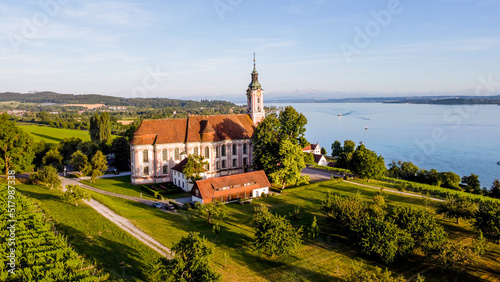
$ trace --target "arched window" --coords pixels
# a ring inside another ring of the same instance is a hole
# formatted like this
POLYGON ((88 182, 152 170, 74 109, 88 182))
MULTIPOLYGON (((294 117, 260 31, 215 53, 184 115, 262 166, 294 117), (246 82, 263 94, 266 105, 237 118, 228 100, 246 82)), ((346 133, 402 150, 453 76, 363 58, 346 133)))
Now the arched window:
POLYGON ((175 148, 175 153, 174 151, 175 156, 175 160, 179 160, 180 159, 179 148, 175 148))
POLYGON ((208 158, 206 159, 210 158, 210 149, 207 145, 207 147, 205 147, 205 158, 208 158))
POLYGON ((198 147, 194 147, 193 151, 193 155, 198 156, 199 151, 198 153, 198 147))
POLYGON ((168 165, 163 165, 163 172, 164 176, 166 174, 168 174, 168 165))
POLYGON ((217 146, 215 147, 216 153, 216 158, 219 158, 220 155, 219 150, 219 146, 217 146))
POLYGON ((168 157, 168 153, 167 149, 163 149, 162 152, 162 159, 163 161, 167 161, 168 157))
POLYGON ((234 144, 232 146, 232 153, 233 155, 237 155, 237 146, 238 145, 234 144))
POLYGON ((221 156, 226 156, 226 145, 222 145, 221 148, 221 156))
POLYGON ((143 151, 143 162, 146 163, 148 162, 148 150, 146 149, 144 150, 143 151))
POLYGON ((247 149, 248 151, 247 146, 247 145, 245 142, 243 145, 243 154, 247 154, 247 149))
POLYGON ((146 166, 144 168, 144 175, 149 176, 149 168, 150 167, 146 166))

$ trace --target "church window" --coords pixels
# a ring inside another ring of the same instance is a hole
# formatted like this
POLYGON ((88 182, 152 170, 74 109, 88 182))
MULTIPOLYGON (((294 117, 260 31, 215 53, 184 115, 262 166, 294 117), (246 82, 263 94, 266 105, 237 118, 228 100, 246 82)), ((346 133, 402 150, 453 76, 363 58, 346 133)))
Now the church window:
POLYGON ((168 154, 167 149, 163 149, 162 152, 162 159, 163 161, 167 161, 168 154))
POLYGON ((150 176, 149 175, 149 168, 150 167, 146 166, 144 168, 144 175, 150 176))
POLYGON ((226 145, 222 145, 221 148, 221 156, 224 156, 222 157, 226 156, 226 145))
POLYGON ((221 163, 222 169, 226 169, 226 160, 222 160, 222 165, 221 163))
POLYGON ((217 160, 216 165, 216 170, 219 170, 220 168, 220 164, 217 160))
POLYGON ((243 154, 247 154, 247 144, 245 144, 247 143, 243 144, 243 154))
POLYGON ((247 158, 243 158, 243 165, 244 167, 248 165, 248 159, 247 158))
POLYGON ((260 104, 260 98, 257 98, 257 103, 260 104))
POLYGON ((219 158, 219 148, 217 145, 215 149, 216 149, 216 158, 219 158))
POLYGON ((163 174, 168 174, 168 165, 163 165, 163 174))
POLYGON ((210 156, 210 149, 207 145, 207 147, 205 147, 205 158, 207 158, 207 160, 210 156))
POLYGON ((193 151, 193 155, 198 156, 198 147, 194 147, 193 151))
POLYGON ((238 145, 234 144, 232 146, 232 153, 233 155, 237 155, 237 146, 238 145))
POLYGON ((232 165, 233 169, 235 167, 237 167, 237 159, 236 158, 232 160, 232 165))
POLYGON ((179 148, 175 148, 175 153, 174 151, 175 155, 175 160, 179 160, 180 158, 179 152, 179 148))
POLYGON ((146 163, 148 162, 148 150, 146 149, 144 150, 143 151, 143 162, 146 163))
POLYGON ((209 171, 210 171, 210 164, 206 164, 205 167, 206 170, 209 171))

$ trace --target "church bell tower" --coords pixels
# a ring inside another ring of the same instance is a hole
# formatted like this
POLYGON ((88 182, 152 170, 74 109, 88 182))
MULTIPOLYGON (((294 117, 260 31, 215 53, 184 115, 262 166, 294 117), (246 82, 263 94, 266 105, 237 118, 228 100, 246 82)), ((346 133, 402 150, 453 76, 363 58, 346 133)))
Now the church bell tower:
POLYGON ((248 87, 246 95, 247 95, 247 112, 250 116, 255 125, 258 125, 265 117, 265 113, 263 103, 263 91, 260 84, 258 80, 258 73, 256 67, 255 52, 254 55, 254 67, 253 71, 251 75, 252 80, 248 87))

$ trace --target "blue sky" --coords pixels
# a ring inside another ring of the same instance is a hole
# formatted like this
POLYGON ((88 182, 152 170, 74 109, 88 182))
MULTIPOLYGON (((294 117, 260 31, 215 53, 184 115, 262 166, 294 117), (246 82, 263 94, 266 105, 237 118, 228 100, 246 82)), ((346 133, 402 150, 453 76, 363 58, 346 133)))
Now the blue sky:
POLYGON ((329 93, 333 97, 430 94, 473 94, 480 77, 492 76, 493 81, 500 81, 500 0, 374 1, 345 0, 337 1, 277 1, 221 0, 187 1, 91 1, 43 0, 39 1, 3 1, 0 5, 0 91, 28 92, 45 90, 74 94, 92 93, 128 97, 238 97, 243 95, 250 80, 253 52, 257 53, 257 67, 264 90, 271 95, 314 92, 329 93))

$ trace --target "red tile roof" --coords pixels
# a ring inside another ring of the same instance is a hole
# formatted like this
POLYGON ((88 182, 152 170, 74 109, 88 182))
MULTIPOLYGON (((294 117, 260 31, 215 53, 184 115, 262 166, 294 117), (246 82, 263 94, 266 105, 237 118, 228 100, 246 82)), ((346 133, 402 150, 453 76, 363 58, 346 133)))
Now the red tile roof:
POLYGON ((250 192, 255 189, 270 187, 270 183, 265 174, 264 171, 255 171, 246 173, 227 176, 196 181, 196 182, 191 192, 196 197, 196 189, 200 191, 201 197, 209 203, 213 197, 214 198, 232 194, 250 192))
POLYGON ((196 142, 203 142, 220 141, 234 139, 247 139, 251 138, 256 127, 248 114, 234 114, 232 115, 191 116, 185 119, 169 119, 143 120, 141 124, 135 132, 131 144, 132 145, 158 144, 173 143, 196 142))

